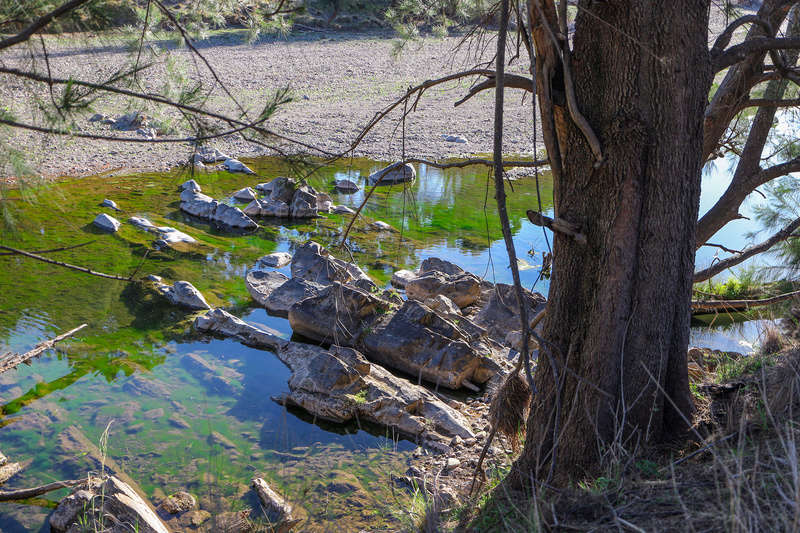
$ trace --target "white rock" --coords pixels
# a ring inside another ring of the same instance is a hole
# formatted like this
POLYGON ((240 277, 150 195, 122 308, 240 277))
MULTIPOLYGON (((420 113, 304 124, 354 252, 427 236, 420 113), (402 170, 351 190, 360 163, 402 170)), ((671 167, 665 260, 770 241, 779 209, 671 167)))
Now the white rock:
POLYGON ((447 460, 445 468, 447 471, 452 470, 460 466, 461 462, 460 460, 454 457, 449 457, 447 460))
POLYGON ((193 156, 193 162, 200 162, 210 164, 220 161, 224 161, 230 158, 229 156, 214 148, 208 147, 201 147, 193 156))
POLYGON ((147 230, 156 229, 152 222, 145 218, 141 217, 131 217, 130 217, 127 222, 142 229, 147 230))
POLYGON ((161 293, 174 304, 183 307, 195 310, 204 309, 212 309, 200 292, 190 283, 186 281, 176 281, 171 287, 164 284, 158 284, 158 288, 161 293))
POLYGON ((392 286, 397 288, 404 289, 407 283, 411 280, 416 278, 417 274, 411 271, 407 270, 399 270, 394 272, 392 276, 391 281, 392 286))
POLYGON ((443 134, 442 137, 445 141, 449 142, 458 143, 467 143, 468 141, 466 138, 460 135, 449 135, 443 134))
POLYGON ((119 221, 107 214, 101 213, 94 219, 93 224, 99 228, 105 231, 112 232, 112 233, 118 231, 121 225, 119 221))
POLYGON ((223 163, 223 168, 230 172, 241 172, 249 174, 254 174, 256 173, 242 163, 236 159, 228 158, 223 163))
POLYGON ((255 190, 249 187, 245 187, 233 193, 232 197, 237 200, 244 201, 250 201, 255 200, 257 196, 255 190))
POLYGON ((181 189, 182 191, 189 190, 196 192, 201 192, 201 188, 199 184, 193 179, 191 179, 181 184, 181 189))
POLYGON ((376 230, 379 231, 395 231, 393 227, 386 223, 382 221, 375 221, 369 225, 370 229, 376 230))
POLYGON ((166 243, 173 244, 178 242, 195 243, 196 239, 185 233, 171 227, 155 227, 155 229, 166 243))
POLYGON ((293 257, 289 253, 283 252, 276 252, 257 259, 256 268, 280 268, 290 263, 293 257))
POLYGON ((113 200, 108 199, 104 199, 101 203, 100 205, 104 207, 109 207, 115 210, 120 211, 120 210, 117 205, 113 200))
POLYGON ((354 210, 344 205, 338 205, 334 207, 333 206, 332 212, 336 214, 355 214, 354 210))
POLYGON ((335 180, 335 188, 341 192, 350 193, 354 193, 360 190, 360 188, 354 181, 346 179, 335 180))

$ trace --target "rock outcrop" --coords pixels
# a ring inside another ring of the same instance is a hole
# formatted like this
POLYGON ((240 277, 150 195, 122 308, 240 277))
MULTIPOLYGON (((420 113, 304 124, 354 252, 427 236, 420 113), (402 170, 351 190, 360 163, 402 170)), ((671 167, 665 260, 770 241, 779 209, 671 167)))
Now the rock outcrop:
POLYGON ((401 433, 435 449, 447 451, 452 438, 458 436, 464 439, 473 437, 472 429, 464 416, 424 388, 392 374, 378 365, 373 365, 357 350, 334 345, 327 349, 318 346, 287 341, 250 325, 220 309, 215 309, 196 319, 194 327, 200 331, 236 338, 247 345, 272 351, 293 371, 289 383, 290 393, 274 399, 280 403, 299 406, 318 418, 338 422, 345 422, 356 418, 391 427, 401 433))
POLYGON ((481 294, 481 280, 471 273, 464 273, 452 275, 437 271, 430 271, 408 281, 405 287, 407 298, 422 301, 441 295, 446 296, 462 309, 476 302, 481 294))
POLYGON ((325 248, 313 241, 309 241, 298 248, 292 258, 291 269, 292 276, 328 286, 335 281, 346 283, 360 279, 369 280, 369 278, 357 265, 334 258, 325 248))

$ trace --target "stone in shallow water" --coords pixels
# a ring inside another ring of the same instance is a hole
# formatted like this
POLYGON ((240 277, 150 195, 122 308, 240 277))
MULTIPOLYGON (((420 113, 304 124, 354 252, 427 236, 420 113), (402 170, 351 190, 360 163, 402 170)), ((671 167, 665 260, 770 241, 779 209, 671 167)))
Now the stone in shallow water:
POLYGON ((93 224, 101 230, 113 233, 118 231, 121 225, 119 221, 113 217, 104 213, 101 213, 94 219, 93 224))
POLYGON ((370 185, 378 184, 381 185, 390 185, 398 183, 410 182, 414 180, 416 176, 416 172, 413 166, 407 163, 403 164, 397 162, 373 173, 367 178, 370 185))
POLYGON ((201 188, 199 184, 193 179, 190 179, 182 184, 181 186, 181 190, 184 191, 184 190, 188 190, 196 192, 201 192, 201 188))
POLYGON ((183 491, 179 491, 169 496, 158 506, 157 510, 171 515, 178 514, 195 508, 197 504, 196 499, 190 493, 183 491))
POLYGON ((353 193, 357 192, 361 189, 354 181, 346 179, 340 179, 335 181, 335 188, 339 191, 347 193, 353 193))
POLYGON ((251 296, 256 302, 262 306, 266 306, 267 300, 273 291, 280 286, 287 282, 289 278, 280 272, 256 269, 248 272, 245 277, 246 287, 251 296))
POLYGON ((387 223, 380 221, 376 221, 369 225, 370 229, 378 231, 387 231, 391 232, 395 231, 393 227, 387 223))
POLYGON ((423 301, 441 294, 447 297, 461 308, 473 304, 481 296, 481 283, 477 277, 468 273, 463 273, 459 275, 450 275, 436 271, 427 273, 407 282, 405 289, 409 299, 423 301))
POLYGON ((249 187, 245 187, 233 193, 232 197, 237 200, 242 201, 251 201, 256 199, 256 193, 253 189, 249 187))
POLYGON ((258 259, 256 265, 257 268, 269 267, 272 268, 280 268, 287 265, 292 261, 292 257, 289 253, 283 252, 277 252, 263 256, 258 259))
POLYGON ((186 281, 175 281, 172 287, 162 283, 156 284, 157 289, 172 303, 179 306, 194 310, 209 309, 211 308, 201 293, 190 283, 186 281))
POLYGON ((229 172, 240 172, 248 174, 255 174, 255 172, 245 165, 236 159, 230 158, 224 161, 222 166, 229 172))
POLYGON ((355 211, 349 207, 344 205, 336 205, 333 209, 333 213, 338 214, 355 214, 355 211))

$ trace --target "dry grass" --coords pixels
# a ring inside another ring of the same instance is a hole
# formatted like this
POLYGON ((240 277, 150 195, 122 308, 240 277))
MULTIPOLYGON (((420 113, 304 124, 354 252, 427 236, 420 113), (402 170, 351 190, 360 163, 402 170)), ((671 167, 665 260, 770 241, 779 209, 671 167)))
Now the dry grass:
POLYGON ((520 431, 524 429, 530 405, 531 395, 530 385, 520 372, 512 372, 504 381, 493 398, 489 410, 489 422, 500 434, 506 437, 512 448, 516 452, 519 446, 520 438, 520 431))

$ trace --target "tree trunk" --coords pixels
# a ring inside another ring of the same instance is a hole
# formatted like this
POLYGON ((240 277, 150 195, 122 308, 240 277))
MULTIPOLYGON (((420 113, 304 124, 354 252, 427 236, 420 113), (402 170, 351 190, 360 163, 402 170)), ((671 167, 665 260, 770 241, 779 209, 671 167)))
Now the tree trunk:
POLYGON ((560 486, 593 474, 603 462, 623 448, 663 441, 683 433, 693 410, 688 381, 686 352, 689 334, 690 308, 702 160, 703 116, 711 81, 709 52, 707 46, 709 0, 635 0, 608 2, 580 0, 571 63, 578 106, 601 141, 605 161, 595 169, 595 157, 583 135, 568 116, 557 135, 563 163, 561 180, 555 188, 558 216, 581 227, 589 242, 581 244, 565 235, 555 234, 553 273, 543 333, 545 348, 541 350, 535 378, 537 389, 530 414, 525 448, 515 470, 520 482, 534 477, 560 486))

